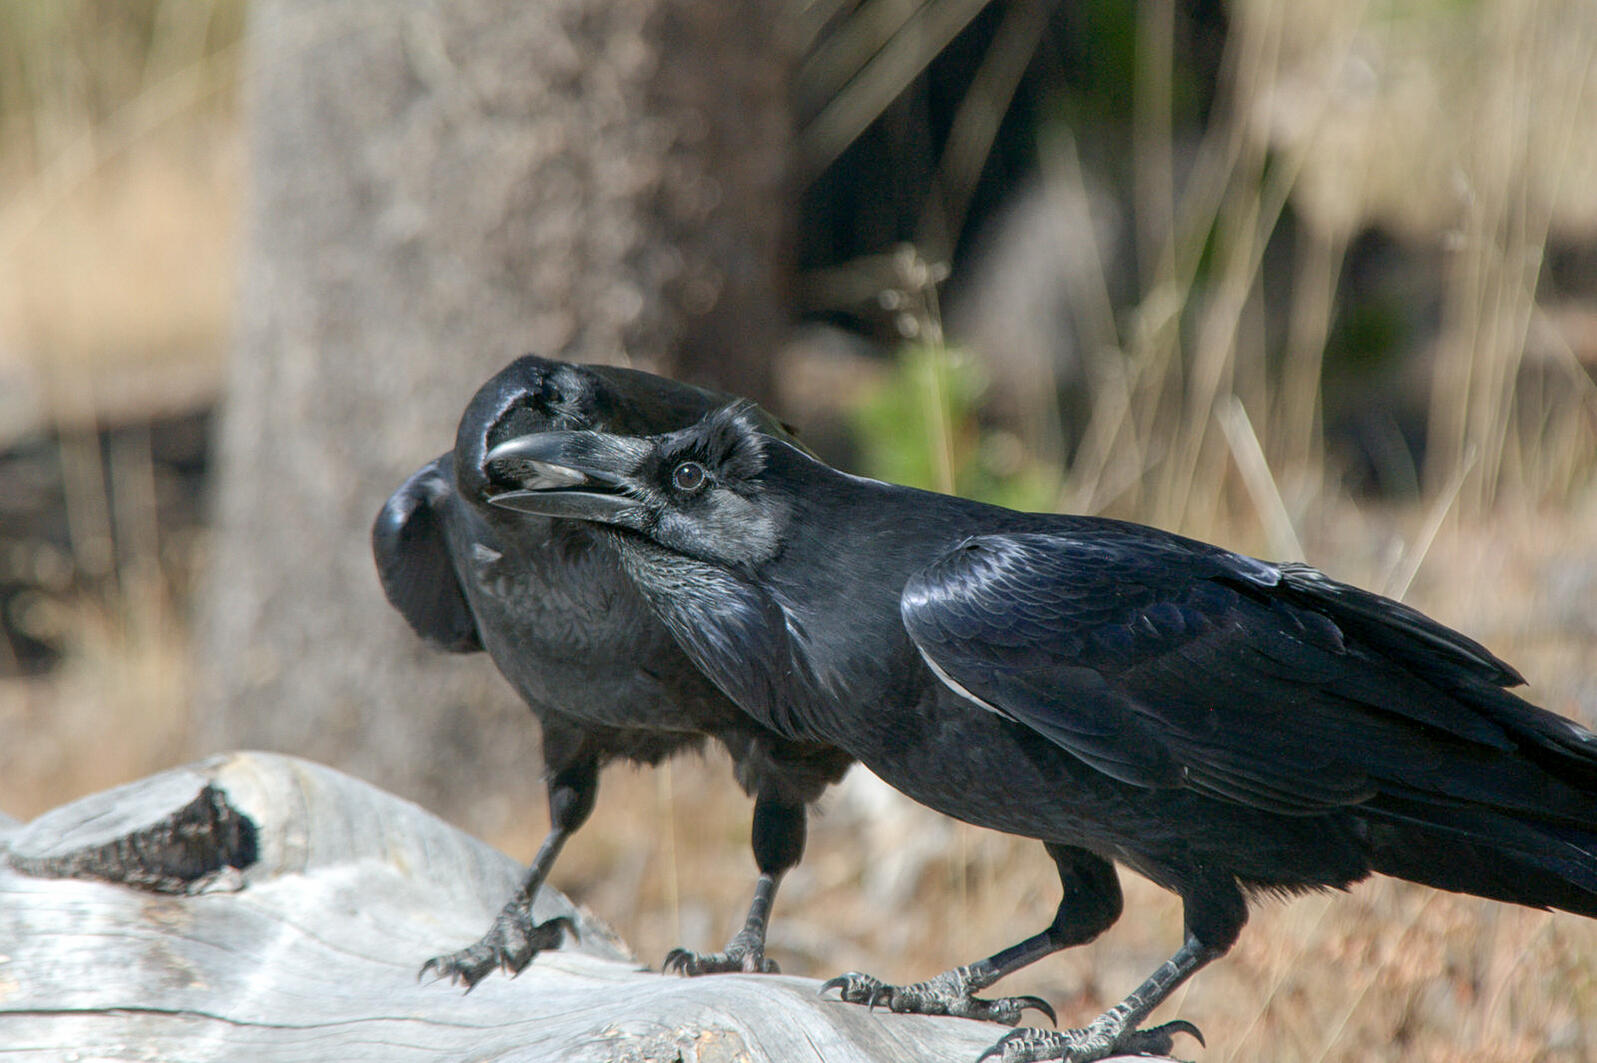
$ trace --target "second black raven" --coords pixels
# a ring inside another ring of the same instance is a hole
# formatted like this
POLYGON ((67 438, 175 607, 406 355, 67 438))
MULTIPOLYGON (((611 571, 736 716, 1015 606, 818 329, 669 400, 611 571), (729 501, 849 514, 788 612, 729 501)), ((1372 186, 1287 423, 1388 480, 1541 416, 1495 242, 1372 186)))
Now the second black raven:
POLYGON ((916 801, 971 823, 1041 840, 1057 864, 1065 895, 1051 926, 1017 945, 923 983, 895 987, 855 972, 832 981, 846 999, 905 1010, 1013 1020, 1023 1000, 984 1001, 973 993, 1053 951, 1094 939, 1117 919, 1123 903, 1113 864, 1129 866, 1183 899, 1185 942, 1141 985, 1082 1030, 1013 1032, 989 1052, 1012 1061, 1096 1060, 1115 1053, 1165 1053, 1189 1022, 1140 1027, 1177 985, 1232 947, 1246 920, 1249 895, 1344 887, 1375 872, 1488 898, 1597 916, 1597 735, 1508 693, 1521 676, 1474 641, 1399 603, 1333 580, 1305 565, 1268 563, 1145 526, 1088 517, 1027 514, 846 475, 759 431, 746 408, 728 407, 686 429, 645 439, 587 432, 531 434, 499 444, 487 461, 536 460, 566 471, 563 483, 530 482, 493 500, 509 510, 587 519, 607 528, 628 573, 693 660, 756 720, 785 736, 842 747, 916 801))
MULTIPOLYGON (((533 924, 532 901, 569 834, 582 825, 594 807, 600 767, 614 758, 653 763, 711 737, 729 749, 738 781, 755 799, 752 844, 760 875, 745 925, 723 953, 702 955, 677 948, 666 964, 691 975, 726 970, 775 970, 764 954, 766 923, 779 880, 804 851, 807 805, 852 762, 836 748, 780 736, 742 713, 689 661, 626 578, 611 547, 584 522, 529 519, 488 505, 494 485, 482 469, 488 448, 522 433, 553 428, 601 428, 621 432, 658 432, 690 424, 728 399, 726 395, 626 369, 555 362, 529 355, 513 362, 480 389, 461 417, 455 449, 418 470, 386 503, 374 524, 372 541, 379 574, 388 599, 420 635, 447 650, 486 651, 541 722, 551 827, 521 888, 480 941, 458 952, 429 960, 425 967, 472 987, 496 966, 518 973, 539 950, 559 944, 562 923, 533 924)), ((759 413, 763 430, 784 436, 779 423, 759 413)), ((514 469, 522 478, 540 476, 534 465, 514 469)))

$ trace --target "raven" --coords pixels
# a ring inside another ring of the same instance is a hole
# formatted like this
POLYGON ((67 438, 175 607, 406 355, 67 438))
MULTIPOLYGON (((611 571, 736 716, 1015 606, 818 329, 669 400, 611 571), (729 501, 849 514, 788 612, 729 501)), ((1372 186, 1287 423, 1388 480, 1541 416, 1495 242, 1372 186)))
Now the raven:
POLYGON ((1476 642, 1405 605, 1333 580, 1305 564, 1272 564, 1146 526, 1093 517, 1029 514, 847 475, 760 431, 747 406, 730 405, 681 430, 645 438, 594 432, 541 432, 503 441, 485 455, 490 466, 530 460, 565 471, 561 483, 532 479, 492 500, 508 510, 590 520, 606 528, 628 574, 696 664, 757 721, 788 737, 841 747, 914 800, 973 824, 1041 840, 1056 863, 1065 896, 1050 927, 1021 943, 922 983, 895 987, 854 971, 829 982, 848 1001, 1014 1022, 1031 998, 982 999, 975 992, 1053 951, 1092 940, 1118 919, 1123 901, 1113 865, 1123 864, 1178 895, 1184 906, 1185 941, 1146 981, 1082 1030, 1015 1030, 988 1051, 1006 1061, 1096 1060, 1115 1053, 1168 1053, 1176 1033, 1199 1034, 1183 1019, 1144 1029, 1140 1024, 1183 980, 1230 949, 1246 921, 1249 896, 1345 887, 1375 872, 1482 897, 1597 916, 1597 736, 1508 692, 1522 677, 1476 642))
MULTIPOLYGON (((681 428, 728 401, 729 396, 625 369, 560 363, 528 355, 513 362, 478 390, 460 420, 455 449, 420 469, 387 501, 372 527, 373 550, 385 595, 420 636, 449 651, 486 651, 541 722, 551 825, 523 884, 479 942, 458 952, 429 960, 424 967, 472 987, 497 965, 517 974, 539 950, 558 946, 564 919, 533 925, 532 901, 568 836, 586 820, 595 805, 599 769, 617 757, 651 764, 711 736, 729 749, 738 783, 755 799, 752 844, 760 875, 745 925, 722 953, 703 955, 676 948, 665 964, 690 975, 729 970, 775 971, 764 955, 766 923, 779 880, 802 857, 807 806, 853 762, 834 747, 776 734, 737 709, 683 654, 622 572, 612 549, 584 522, 529 519, 486 504, 493 485, 483 471, 485 452, 500 441, 532 430, 588 428, 640 433, 681 428)), ((778 422, 755 413, 762 431, 786 437, 778 422)), ((522 465, 517 473, 540 483, 537 467, 522 465)))

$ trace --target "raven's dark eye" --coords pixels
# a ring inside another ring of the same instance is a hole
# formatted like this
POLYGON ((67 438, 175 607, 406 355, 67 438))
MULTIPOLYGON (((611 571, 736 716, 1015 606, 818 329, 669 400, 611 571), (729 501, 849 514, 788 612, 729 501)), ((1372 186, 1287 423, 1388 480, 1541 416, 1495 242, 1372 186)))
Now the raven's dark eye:
POLYGON ((672 483, 679 491, 690 492, 696 491, 702 487, 707 479, 707 473, 704 467, 696 462, 689 461, 679 464, 672 473, 672 483))

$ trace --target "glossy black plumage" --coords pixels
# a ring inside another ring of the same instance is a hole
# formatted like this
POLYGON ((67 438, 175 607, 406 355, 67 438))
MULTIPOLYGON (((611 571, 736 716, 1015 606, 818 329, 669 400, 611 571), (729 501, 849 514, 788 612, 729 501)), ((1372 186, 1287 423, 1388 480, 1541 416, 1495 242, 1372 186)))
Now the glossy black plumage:
MULTIPOLYGON (((496 486, 483 470, 487 448, 519 433, 550 428, 595 428, 648 434, 686 425, 725 402, 727 396, 622 369, 564 364, 528 356, 514 362, 480 389, 462 417, 454 450, 420 469, 387 501, 374 524, 372 540, 378 571, 388 599, 422 637, 455 653, 485 650, 541 722, 552 826, 523 887, 482 941, 460 952, 429 961, 428 968, 472 986, 496 965, 518 972, 538 950, 558 944, 561 926, 533 926, 530 903, 565 839, 592 811, 600 767, 618 757, 650 764, 711 737, 730 750, 739 782, 756 800, 753 844, 762 878, 748 926, 724 955, 672 954, 672 964, 692 974, 721 969, 770 969, 763 955, 764 924, 777 881, 803 852, 805 805, 842 774, 851 760, 835 749, 775 735, 740 711, 686 658, 622 572, 614 551, 587 523, 514 515, 487 503, 496 486)), ((780 425, 761 414, 762 430, 783 435, 780 425)))
POLYGON ((843 748, 916 800, 972 823, 1043 840, 1059 866, 1066 897, 1052 926, 1020 945, 917 986, 895 987, 852 973, 834 982, 848 1000, 1013 1020, 1026 998, 984 1002, 972 992, 1053 950, 1096 937, 1121 910, 1110 862, 1127 865, 1183 897, 1188 938, 1171 962, 1085 1031, 1016 1034, 998 1048, 1007 1060, 1096 1059, 1113 1052, 1165 1052, 1186 1023, 1139 1031, 1139 1023, 1183 979, 1231 946, 1245 921, 1247 894, 1347 886, 1374 871, 1501 900, 1597 915, 1597 737, 1509 693, 1519 674, 1472 640, 1397 602, 1339 583, 1304 565, 1267 563, 1147 527, 1101 519, 1021 513, 849 476, 759 432, 743 411, 728 407, 686 430, 642 440, 590 433, 543 433, 508 442, 489 456, 538 457, 588 478, 558 490, 532 485, 506 502, 530 513, 548 505, 574 515, 589 497, 639 588, 695 662, 756 719, 782 733, 843 748))

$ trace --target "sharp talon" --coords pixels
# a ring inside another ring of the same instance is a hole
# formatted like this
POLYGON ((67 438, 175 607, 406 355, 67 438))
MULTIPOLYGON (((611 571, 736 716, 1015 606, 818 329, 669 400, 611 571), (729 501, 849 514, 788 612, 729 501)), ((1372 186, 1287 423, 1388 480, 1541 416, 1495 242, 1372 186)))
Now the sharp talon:
POLYGON ((848 977, 846 975, 835 977, 824 983, 817 991, 817 996, 823 996, 828 990, 837 989, 839 993, 839 999, 841 1000, 843 996, 843 992, 849 981, 848 977))
POLYGON ((1037 1010, 1047 1016, 1054 1027, 1058 1027, 1058 1019, 1054 1008, 1045 1000, 1039 997, 1030 995, 1019 998, 1022 1012, 1028 1008, 1037 1010))
POLYGON ((675 972, 687 977, 696 977, 720 973, 742 973, 747 974, 774 973, 779 970, 775 962, 766 958, 758 950, 739 946, 735 941, 725 952, 702 954, 680 947, 672 949, 663 959, 661 968, 663 972, 675 972))
POLYGON ((1185 1033, 1197 1040, 1202 1047, 1207 1047, 1206 1040, 1197 1026, 1187 1020, 1174 1020, 1163 1025, 1159 1028, 1173 1033, 1185 1033))

